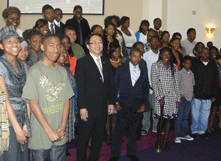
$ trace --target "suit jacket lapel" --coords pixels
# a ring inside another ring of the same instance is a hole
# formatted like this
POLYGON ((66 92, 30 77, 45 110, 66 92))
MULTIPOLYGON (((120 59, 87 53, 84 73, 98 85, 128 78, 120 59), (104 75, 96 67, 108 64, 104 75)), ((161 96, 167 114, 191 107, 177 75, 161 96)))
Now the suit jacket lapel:
POLYGON ((101 75, 97 66, 95 62, 94 63, 94 59, 90 56, 92 55, 88 54, 86 55, 88 60, 89 65, 93 70, 94 68, 95 73, 100 77, 101 77, 101 75))
POLYGON ((129 63, 128 61, 125 65, 125 77, 127 77, 127 80, 130 80, 128 81, 130 86, 133 87, 132 84, 131 76, 129 63))

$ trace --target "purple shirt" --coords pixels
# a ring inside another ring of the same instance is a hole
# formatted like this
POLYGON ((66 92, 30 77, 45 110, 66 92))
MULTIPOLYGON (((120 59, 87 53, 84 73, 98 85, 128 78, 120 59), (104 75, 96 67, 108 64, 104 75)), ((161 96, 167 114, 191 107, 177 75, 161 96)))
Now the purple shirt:
POLYGON ((190 69, 187 73, 186 69, 182 68, 183 69, 179 71, 178 74, 180 89, 180 94, 183 95, 189 102, 192 98, 193 92, 193 87, 195 84, 194 75, 190 69))

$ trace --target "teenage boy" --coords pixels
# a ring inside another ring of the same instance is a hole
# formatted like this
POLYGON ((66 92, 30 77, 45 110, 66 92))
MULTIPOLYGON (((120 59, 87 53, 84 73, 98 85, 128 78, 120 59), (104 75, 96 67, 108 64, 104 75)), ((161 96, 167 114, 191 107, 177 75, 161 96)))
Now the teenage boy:
POLYGON ((181 43, 182 49, 183 47, 186 53, 186 55, 188 55, 193 52, 193 48, 195 47, 196 43, 195 39, 196 37, 196 30, 193 28, 189 28, 187 31, 187 39, 183 40, 181 43))
POLYGON ((86 44, 85 46, 85 41, 88 35, 90 35, 91 32, 90 29, 88 22, 85 18, 82 17, 83 10, 81 6, 80 5, 76 5, 73 10, 73 15, 75 16, 71 19, 68 19, 66 22, 66 26, 70 26, 74 27, 75 31, 76 31, 77 37, 76 43, 81 45, 85 51, 87 51, 86 44))
POLYGON ((181 97, 181 101, 180 106, 178 110, 178 115, 175 121, 175 140, 173 140, 177 143, 181 143, 181 139, 188 140, 190 141, 194 139, 192 137, 188 135, 188 121, 189 115, 191 108, 191 101, 193 97, 193 87, 195 84, 194 75, 190 69, 192 64, 192 58, 189 56, 185 56, 182 61, 183 69, 178 72, 181 97))
POLYGON ((60 54, 61 43, 59 38, 55 35, 46 35, 41 46, 41 50, 43 51, 43 59, 32 66, 28 72, 26 84, 23 93, 22 98, 28 101, 30 105, 32 113, 31 120, 32 136, 29 140, 30 159, 34 161, 45 160, 50 160, 54 161, 61 160, 65 160, 66 143, 67 139, 65 136, 65 132, 66 126, 69 110, 69 100, 73 95, 73 91, 68 79, 67 73, 65 69, 54 63, 58 58, 60 54))
POLYGON ((130 62, 128 62, 124 65, 117 68, 116 74, 114 78, 116 87, 116 90, 119 95, 115 108, 117 110, 116 127, 115 125, 113 140, 111 148, 111 157, 110 161, 118 161, 121 153, 122 139, 127 128, 128 145, 127 143, 127 157, 134 161, 139 160, 136 155, 136 151, 137 145, 136 146, 137 137, 137 133, 136 131, 140 121, 143 112, 148 104, 149 86, 148 77, 147 73, 145 69, 139 67, 139 63, 141 59, 141 55, 142 55, 140 50, 136 48, 132 48, 131 52, 129 56, 130 62))
POLYGON ((209 59, 210 53, 210 52, 208 48, 203 48, 202 50, 201 57, 194 62, 192 66, 192 70, 194 74, 195 79, 194 92, 194 97, 191 103, 192 109, 192 120, 191 131, 194 138, 199 138, 199 136, 203 137, 207 137, 205 133, 207 129, 208 121, 208 117, 210 113, 210 109, 212 101, 214 101, 217 95, 218 83, 218 72, 216 64, 210 57, 209 59))
POLYGON ((162 25, 162 20, 159 18, 155 18, 153 22, 154 28, 153 29, 157 32, 159 37, 161 37, 162 33, 162 31, 160 29, 162 25))
MULTIPOLYGON (((144 112, 143 114, 143 118, 142 122, 143 126, 141 134, 144 135, 146 135, 148 131, 151 126, 151 119, 152 121, 152 130, 153 132, 157 132, 157 129, 158 119, 154 117, 155 97, 152 89, 150 89, 149 92, 149 99, 150 105, 152 109, 151 111, 144 112)), ((150 45, 151 49, 148 52, 144 53, 143 58, 146 61, 148 73, 148 78, 150 86, 150 88, 152 84, 151 81, 151 68, 152 64, 156 62, 158 60, 159 56, 159 48, 160 42, 157 36, 153 36, 150 40, 150 45)))
POLYGON ((54 21, 55 25, 61 28, 64 33, 65 25, 65 24, 61 22, 61 20, 63 17, 63 13, 61 9, 60 8, 56 8, 54 11, 54 21))
POLYGON ((63 32, 61 28, 56 25, 55 26, 54 19, 54 8, 50 5, 47 4, 43 6, 42 9, 42 15, 44 18, 44 19, 48 21, 49 33, 59 35, 63 34, 63 32))
POLYGON ((148 43, 144 44, 144 48, 145 52, 148 52, 150 49, 150 40, 153 36, 157 36, 156 30, 155 32, 153 29, 149 29, 147 36, 147 42, 148 43))

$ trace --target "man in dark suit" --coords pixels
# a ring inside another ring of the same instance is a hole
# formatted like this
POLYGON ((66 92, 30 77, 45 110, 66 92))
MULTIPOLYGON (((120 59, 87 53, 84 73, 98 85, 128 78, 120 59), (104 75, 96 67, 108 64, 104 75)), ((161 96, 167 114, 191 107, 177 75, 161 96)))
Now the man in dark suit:
POLYGON ((54 21, 55 25, 61 28, 63 33, 64 33, 65 25, 65 24, 61 22, 62 16, 63 18, 63 13, 61 9, 60 8, 56 8, 54 11, 54 21))
POLYGON ((91 34, 93 35, 89 35, 85 42, 87 47, 89 51, 89 54, 82 58, 78 60, 76 68, 76 77, 78 85, 78 104, 80 111, 79 130, 79 134, 77 150, 77 161, 87 161, 86 151, 90 135, 92 134, 91 149, 90 158, 87 160, 94 161, 98 160, 102 144, 105 124, 106 120, 107 113, 112 114, 114 110, 115 96, 113 79, 112 70, 110 62, 107 58, 100 56, 102 52, 103 48, 103 44, 102 37, 96 34, 91 34))
POLYGON ((44 18, 44 19, 48 21, 49 33, 59 35, 63 34, 63 32, 61 28, 54 24, 54 10, 52 6, 47 4, 43 6, 42 11, 42 15, 44 18))
POLYGON ((74 8, 73 12, 74 16, 72 19, 69 19, 67 20, 65 25, 68 26, 73 26, 76 31, 77 36, 76 43, 82 46, 86 53, 87 51, 87 49, 85 45, 85 41, 88 35, 90 35, 91 32, 90 29, 88 22, 85 18, 82 17, 82 7, 80 5, 76 5, 74 8))
POLYGON ((139 66, 141 58, 141 51, 136 48, 132 48, 131 52, 129 56, 131 62, 128 62, 122 66, 118 67, 115 75, 114 80, 119 97, 116 104, 115 109, 117 110, 116 127, 115 125, 113 140, 111 148, 111 157, 110 161, 118 161, 121 153, 122 139, 126 130, 128 139, 127 148, 127 157, 133 161, 137 161, 139 160, 136 155, 137 128, 141 120, 142 112, 144 112, 145 108, 149 106, 148 95, 149 97, 149 85, 147 71, 143 68, 139 66))

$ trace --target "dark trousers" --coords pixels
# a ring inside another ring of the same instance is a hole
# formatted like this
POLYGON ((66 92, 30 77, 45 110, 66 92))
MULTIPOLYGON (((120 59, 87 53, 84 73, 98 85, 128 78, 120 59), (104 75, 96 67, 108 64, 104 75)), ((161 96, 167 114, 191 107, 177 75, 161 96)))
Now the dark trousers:
POLYGON ((77 150, 77 160, 80 161, 86 161, 87 159, 86 152, 88 144, 89 138, 92 134, 91 146, 91 150, 90 155, 88 160, 91 161, 97 161, 99 158, 100 153, 104 136, 104 129, 106 121, 106 113, 103 112, 96 116, 90 116, 90 113, 87 121, 82 121, 84 120, 79 119, 79 134, 77 150))
POLYGON ((121 108, 123 109, 117 112, 116 124, 114 132, 113 140, 111 148, 111 156, 120 157, 121 153, 122 143, 122 139, 125 133, 125 131, 127 132, 127 136, 128 140, 127 145, 127 155, 135 155, 136 153, 137 147, 136 143, 137 139, 137 128, 139 124, 141 119, 142 113, 133 112, 128 109, 121 108))

